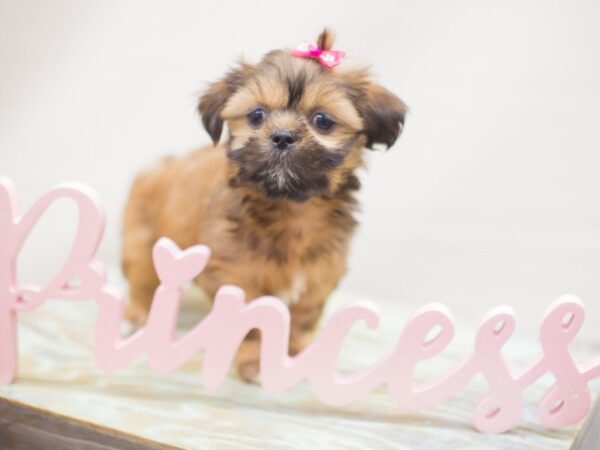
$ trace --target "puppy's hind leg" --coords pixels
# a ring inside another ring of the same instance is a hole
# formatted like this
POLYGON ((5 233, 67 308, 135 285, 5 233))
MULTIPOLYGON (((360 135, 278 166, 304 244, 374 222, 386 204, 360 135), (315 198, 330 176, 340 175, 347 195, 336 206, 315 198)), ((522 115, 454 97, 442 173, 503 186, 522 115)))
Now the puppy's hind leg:
POLYGON ((123 270, 128 280, 129 288, 129 300, 125 312, 125 317, 136 327, 142 326, 146 321, 152 301, 154 293, 159 284, 159 280, 156 274, 152 261, 151 250, 152 246, 150 238, 147 243, 135 242, 135 238, 131 237, 125 240, 123 255, 123 270))
POLYGON ((129 283, 129 300, 125 312, 125 317, 136 327, 142 326, 146 321, 154 293, 159 284, 159 280, 154 268, 152 258, 152 249, 156 239, 152 226, 144 212, 143 196, 136 190, 138 186, 134 185, 125 213, 123 227, 122 269, 129 283))

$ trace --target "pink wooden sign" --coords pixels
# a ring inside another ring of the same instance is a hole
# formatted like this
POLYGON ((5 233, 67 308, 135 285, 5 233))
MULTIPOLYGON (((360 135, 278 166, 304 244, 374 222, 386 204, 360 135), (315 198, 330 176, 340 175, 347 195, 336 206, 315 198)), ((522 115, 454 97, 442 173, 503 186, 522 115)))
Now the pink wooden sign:
POLYGON ((522 392, 544 374, 551 373, 556 379, 539 403, 539 419, 545 427, 556 428, 579 422, 588 413, 591 403, 588 381, 600 375, 600 357, 580 367, 575 364, 567 348, 584 321, 584 308, 577 298, 565 295, 551 305, 541 323, 539 334, 542 352, 527 369, 517 374, 510 372, 501 349, 515 330, 515 318, 511 308, 503 306, 488 312, 478 329, 472 353, 448 373, 424 383, 414 382, 413 373, 417 364, 442 352, 453 339, 454 328, 450 313, 441 305, 427 305, 412 316, 402 331, 395 347, 371 367, 357 373, 346 374, 336 371, 337 356, 351 327, 361 320, 374 330, 378 325, 379 316, 375 305, 365 302, 357 302, 344 306, 331 315, 312 344, 294 358, 287 355, 291 316, 284 303, 275 297, 261 297, 246 304, 243 291, 235 286, 222 286, 217 293, 211 313, 180 339, 175 332, 183 286, 198 275, 210 260, 210 249, 200 244, 181 251, 170 239, 162 238, 156 244, 153 252, 154 264, 161 283, 156 291, 147 324, 128 338, 121 335, 125 298, 119 290, 108 284, 102 264, 94 258, 103 233, 104 215, 98 197, 84 185, 65 184, 48 191, 22 216, 18 210, 13 185, 9 179, 0 178, 0 384, 12 383, 17 373, 17 312, 37 307, 49 298, 92 299, 99 305, 94 349, 97 362, 106 372, 127 368, 140 354, 145 354, 154 370, 163 372, 175 370, 197 352, 203 351, 202 384, 209 389, 216 389, 227 375, 238 347, 247 333, 255 327, 261 330, 260 382, 271 392, 283 391, 306 379, 313 394, 324 403, 340 406, 347 405, 382 385, 386 386, 391 398, 402 412, 421 410, 442 402, 460 390, 479 373, 486 379, 490 389, 475 408, 474 425, 481 432, 496 433, 508 430, 519 423, 523 405, 522 392), (36 222, 53 201, 63 197, 71 198, 79 209, 79 223, 72 249, 63 267, 50 282, 42 286, 20 286, 16 280, 16 260, 22 245, 36 222), (76 287, 69 285, 76 277, 82 282, 76 287), (434 338, 427 338, 434 328, 440 331, 434 338))

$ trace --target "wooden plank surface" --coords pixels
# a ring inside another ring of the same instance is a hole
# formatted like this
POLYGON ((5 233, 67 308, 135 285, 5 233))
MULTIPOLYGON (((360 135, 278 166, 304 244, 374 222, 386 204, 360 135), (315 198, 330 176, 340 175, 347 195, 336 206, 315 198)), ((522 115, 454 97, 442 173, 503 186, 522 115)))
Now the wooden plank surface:
MULTIPOLYGON (((154 442, 188 449, 205 448, 241 449, 252 448, 345 448, 412 449, 423 446, 429 449, 568 449, 578 428, 574 426, 559 430, 544 430, 537 421, 536 402, 553 381, 546 376, 525 392, 524 423, 512 431, 498 435, 478 434, 471 425, 473 408, 485 390, 485 382, 476 379, 462 392, 441 405, 417 414, 399 414, 383 388, 344 409, 322 405, 313 398, 305 383, 279 395, 270 395, 258 386, 244 383, 232 376, 215 392, 204 391, 200 384, 201 360, 199 355, 171 374, 154 374, 143 359, 128 369, 114 374, 104 374, 96 366, 93 358, 92 343, 96 310, 93 302, 70 303, 63 301, 50 301, 37 311, 22 314, 20 318, 20 369, 18 382, 0 388, 0 397, 90 424, 95 433, 102 433, 106 428, 154 442)), ((391 348, 408 316, 416 307, 381 302, 382 323, 376 332, 359 325, 350 336, 339 360, 340 369, 354 370, 367 366, 391 348)), ((418 367, 417 376, 424 379, 446 372, 471 349, 473 330, 460 322, 455 340, 441 356, 418 367)), ((534 335, 517 333, 506 348, 506 355, 516 369, 528 364, 539 352, 534 335)), ((191 327, 203 312, 197 303, 185 303, 183 329, 191 327)), ((590 344, 579 340, 571 348, 580 361, 600 352, 590 344)), ((8 439, 16 429, 15 419, 9 419, 6 426, 0 427, 0 439, 8 439)), ((327 307, 329 311, 351 299, 350 295, 336 295, 327 307)), ((593 384, 593 391, 598 393, 598 384, 593 384)), ((38 422, 32 427, 43 431, 38 422)))
POLYGON ((151 442, 142 438, 97 425, 62 416, 51 412, 5 399, 0 399, 0 448, 14 450, 50 449, 55 450, 72 450, 76 448, 82 450, 162 450, 177 449, 177 447, 151 442))
POLYGON ((591 412, 586 419, 581 429, 573 443, 570 450, 595 450, 600 449, 600 399, 597 398, 591 412))

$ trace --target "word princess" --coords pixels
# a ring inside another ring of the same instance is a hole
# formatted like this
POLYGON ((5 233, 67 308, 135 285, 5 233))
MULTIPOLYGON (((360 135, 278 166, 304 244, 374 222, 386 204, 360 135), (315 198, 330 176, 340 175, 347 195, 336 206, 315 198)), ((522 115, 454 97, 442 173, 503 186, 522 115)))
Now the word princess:
POLYGON ((358 302, 343 307, 330 316, 318 336, 304 351, 293 357, 289 356, 290 313, 284 303, 275 297, 263 297, 247 302, 241 289, 225 285, 218 290, 211 313, 182 337, 178 339, 175 333, 183 287, 204 269, 210 257, 209 247, 198 245, 181 251, 170 239, 162 238, 153 247, 153 262, 161 284, 156 290, 146 326, 125 339, 121 334, 125 301, 121 293, 107 283, 103 267, 94 257, 104 229, 104 214, 96 195, 87 187, 80 185, 61 185, 45 193, 23 216, 18 213, 12 181, 0 178, 0 384, 11 383, 17 374, 17 312, 37 307, 49 298, 92 299, 99 305, 95 341, 95 356, 100 367, 109 372, 125 368, 143 353, 155 371, 171 371, 183 364, 197 352, 203 351, 202 384, 209 389, 217 388, 227 375, 239 345, 253 328, 261 333, 260 382, 267 390, 275 392, 287 389, 306 379, 314 395, 325 403, 341 406, 351 403, 382 385, 386 385, 390 396, 403 412, 415 411, 440 403, 461 389, 479 373, 485 378, 489 389, 474 411, 474 424, 479 431, 492 433, 503 432, 518 424, 523 406, 522 392, 544 374, 551 373, 556 381, 542 397, 539 408, 540 421, 545 427, 556 428, 579 422, 588 413, 591 403, 588 381, 600 376, 600 357, 578 368, 567 348, 584 322, 584 308, 575 297, 561 297, 550 307, 541 324, 539 335, 542 352, 526 370, 516 376, 511 373, 502 356, 502 348, 515 329, 515 316, 509 307, 499 307, 487 314, 477 331, 472 353, 448 373, 424 383, 415 383, 413 373, 417 364, 442 352, 453 338, 454 328, 449 312, 441 305, 428 305, 410 318, 393 349, 371 367, 358 373, 342 374, 335 369, 337 356, 351 327, 358 321, 364 321, 372 329, 377 327, 379 316, 373 304, 358 302), (72 249, 62 269, 48 284, 41 286, 19 286, 16 281, 16 261, 20 249, 38 219, 55 200, 64 197, 72 199, 78 207, 79 223, 72 249), (77 286, 70 285, 76 277, 81 281, 77 286), (434 329, 440 332, 433 338, 428 338, 434 329))

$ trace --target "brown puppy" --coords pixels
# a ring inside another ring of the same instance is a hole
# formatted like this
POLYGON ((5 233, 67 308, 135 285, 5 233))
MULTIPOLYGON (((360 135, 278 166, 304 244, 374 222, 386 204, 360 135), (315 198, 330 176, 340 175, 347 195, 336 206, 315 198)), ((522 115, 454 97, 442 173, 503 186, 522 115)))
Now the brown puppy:
MULTIPOLYGON (((356 225, 353 213, 357 205, 353 194, 361 186, 354 172, 362 163, 363 149, 379 144, 392 146, 402 130, 406 108, 399 98, 370 79, 366 70, 347 68, 343 64, 330 70, 313 60, 291 56, 290 49, 269 52, 257 65, 243 64, 209 87, 200 100, 199 108, 203 123, 216 146, 199 150, 181 158, 170 158, 139 176, 133 185, 124 218, 123 269, 131 287, 127 318, 139 325, 145 321, 158 280, 152 265, 151 248, 160 236, 170 237, 182 248, 201 243, 212 248, 212 259, 196 281, 212 298, 220 285, 233 283, 244 289, 249 300, 264 295, 276 295, 290 306, 291 318, 290 353, 296 353, 304 347, 319 318, 325 301, 345 271, 349 242, 356 225), (229 126, 227 145, 218 146, 224 123, 229 126)), ((258 371, 259 345, 257 333, 250 333, 238 352, 237 369, 242 379, 254 379, 258 371)), ((319 36, 318 45, 324 49, 331 49, 333 36, 326 30, 319 36)))

